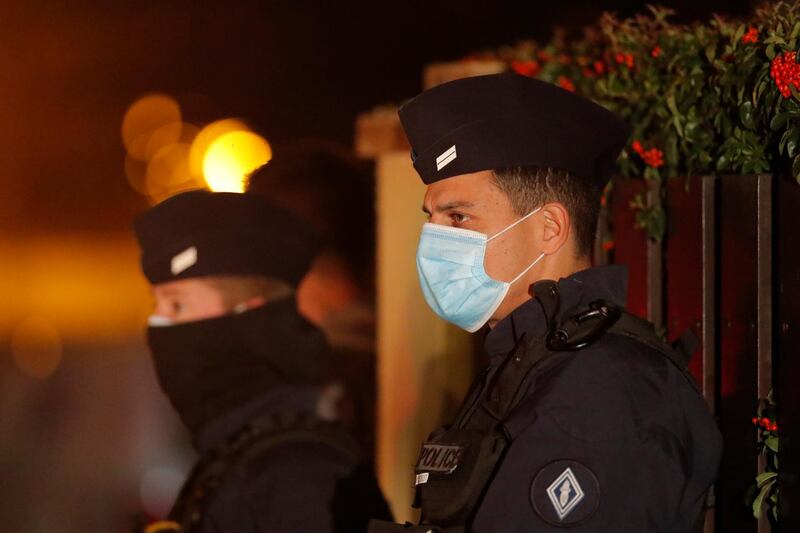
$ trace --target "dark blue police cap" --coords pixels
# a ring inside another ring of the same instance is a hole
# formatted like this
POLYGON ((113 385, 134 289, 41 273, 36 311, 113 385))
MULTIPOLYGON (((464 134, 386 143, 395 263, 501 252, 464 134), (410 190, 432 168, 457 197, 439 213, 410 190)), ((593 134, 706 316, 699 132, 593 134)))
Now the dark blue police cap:
POLYGON ((146 211, 134 221, 134 229, 141 248, 141 263, 144 274, 152 284, 194 277, 228 275, 258 275, 282 280, 292 285, 297 285, 309 268, 318 246, 317 239, 308 227, 294 215, 255 195, 194 190, 175 195, 146 211))
POLYGON ((630 131, 626 123, 614 114, 593 102, 554 85, 513 73, 505 73, 461 79, 440 85, 422 93, 399 109, 400 120, 411 145, 414 166, 424 182, 428 184, 450 177, 479 171, 519 166, 553 167, 565 170, 577 177, 589 180, 601 189, 608 182, 620 151, 626 142, 630 131))

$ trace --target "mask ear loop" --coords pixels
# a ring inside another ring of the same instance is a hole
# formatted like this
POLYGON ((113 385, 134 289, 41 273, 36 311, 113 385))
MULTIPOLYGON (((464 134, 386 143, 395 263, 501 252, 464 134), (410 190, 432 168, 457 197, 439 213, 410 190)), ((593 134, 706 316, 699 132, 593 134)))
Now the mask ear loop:
POLYGON ((487 238, 487 243, 492 240, 499 236, 508 231, 528 218, 540 211, 543 207, 538 207, 526 215, 522 217, 518 220, 508 226, 491 237, 487 238))
MULTIPOLYGON (((533 215, 540 211, 543 208, 540 206, 494 235, 486 240, 487 243, 493 239, 503 234, 533 215)), ((545 257, 546 253, 541 253, 532 263, 512 280, 509 284, 510 286, 520 279, 545 257)))
POLYGON ((546 254, 543 251, 530 265, 511 281, 509 282, 510 286, 520 279, 545 257, 546 254))

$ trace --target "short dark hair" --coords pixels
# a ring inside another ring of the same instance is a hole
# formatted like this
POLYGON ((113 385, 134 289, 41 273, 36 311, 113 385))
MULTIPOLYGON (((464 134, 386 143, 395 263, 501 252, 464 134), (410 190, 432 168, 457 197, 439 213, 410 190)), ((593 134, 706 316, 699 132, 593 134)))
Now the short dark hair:
POLYGON ((320 238, 322 252, 332 252, 344 258, 362 287, 371 287, 374 274, 374 223, 375 219, 374 200, 374 182, 370 176, 371 170, 354 157, 346 147, 324 142, 304 141, 279 151, 271 161, 255 170, 247 179, 246 192, 264 196, 271 202, 292 212, 312 227, 320 238))
POLYGON ((495 183, 500 190, 507 195, 515 212, 521 216, 546 203, 555 201, 563 204, 569 214, 574 231, 577 256, 582 257, 590 255, 593 248, 599 213, 601 191, 591 182, 575 177, 565 170, 549 167, 527 166, 518 166, 493 170, 495 183))
POLYGON ((224 303, 229 309, 233 310, 235 306, 253 298, 261 297, 267 302, 279 300, 289 296, 293 293, 293 288, 288 283, 278 279, 259 275, 219 275, 200 278, 204 280, 220 293, 224 303))

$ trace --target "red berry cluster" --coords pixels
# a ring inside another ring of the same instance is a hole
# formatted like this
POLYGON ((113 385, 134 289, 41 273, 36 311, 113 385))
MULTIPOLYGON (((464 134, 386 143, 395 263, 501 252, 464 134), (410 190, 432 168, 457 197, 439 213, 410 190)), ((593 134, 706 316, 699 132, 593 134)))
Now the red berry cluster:
POLYGON ((539 62, 535 60, 513 60, 511 64, 512 69, 519 74, 530 77, 534 77, 538 74, 541 69, 539 62))
POLYGON ((606 64, 602 61, 600 60, 596 60, 593 64, 594 69, 597 74, 600 75, 606 72, 606 64))
POLYGON ((657 45, 652 49, 650 53, 653 58, 657 58, 661 55, 662 51, 661 47, 657 45))
POLYGON ((587 58, 585 65, 582 71, 584 76, 590 78, 602 75, 609 69, 604 61, 600 60, 596 60, 592 62, 587 58))
POLYGON ((663 166, 664 162, 663 155, 664 157, 663 151, 653 147, 649 149, 645 149, 639 140, 634 140, 632 144, 632 148, 644 161, 647 165, 656 168, 663 166))
POLYGON ((758 42, 759 32, 758 28, 753 27, 749 27, 746 33, 742 36, 741 41, 747 44, 754 43, 758 42))
POLYGON ((574 83, 568 78, 564 76, 560 76, 558 79, 558 85, 562 88, 566 90, 574 93, 576 89, 574 83))
POLYGON ((770 74, 781 94, 784 98, 788 98, 792 95, 791 86, 800 91, 800 65, 796 61, 796 51, 787 51, 780 55, 775 57, 771 63, 770 74))
POLYGON ((633 55, 629 53, 628 54, 618 53, 615 55, 615 59, 618 64, 623 64, 631 70, 634 66, 634 59, 633 55))
POLYGON ((774 432, 778 432, 778 427, 777 422, 766 417, 762 418, 755 417, 751 420, 753 424, 765 430, 774 432))

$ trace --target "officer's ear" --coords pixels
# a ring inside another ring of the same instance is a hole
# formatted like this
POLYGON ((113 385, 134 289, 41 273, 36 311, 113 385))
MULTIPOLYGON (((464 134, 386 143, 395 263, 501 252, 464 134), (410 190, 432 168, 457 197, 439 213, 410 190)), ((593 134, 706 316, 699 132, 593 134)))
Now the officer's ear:
POLYGON ((563 204, 556 202, 551 202, 543 206, 542 211, 542 242, 541 251, 548 255, 552 255, 562 248, 567 242, 570 233, 571 225, 569 214, 563 204))

